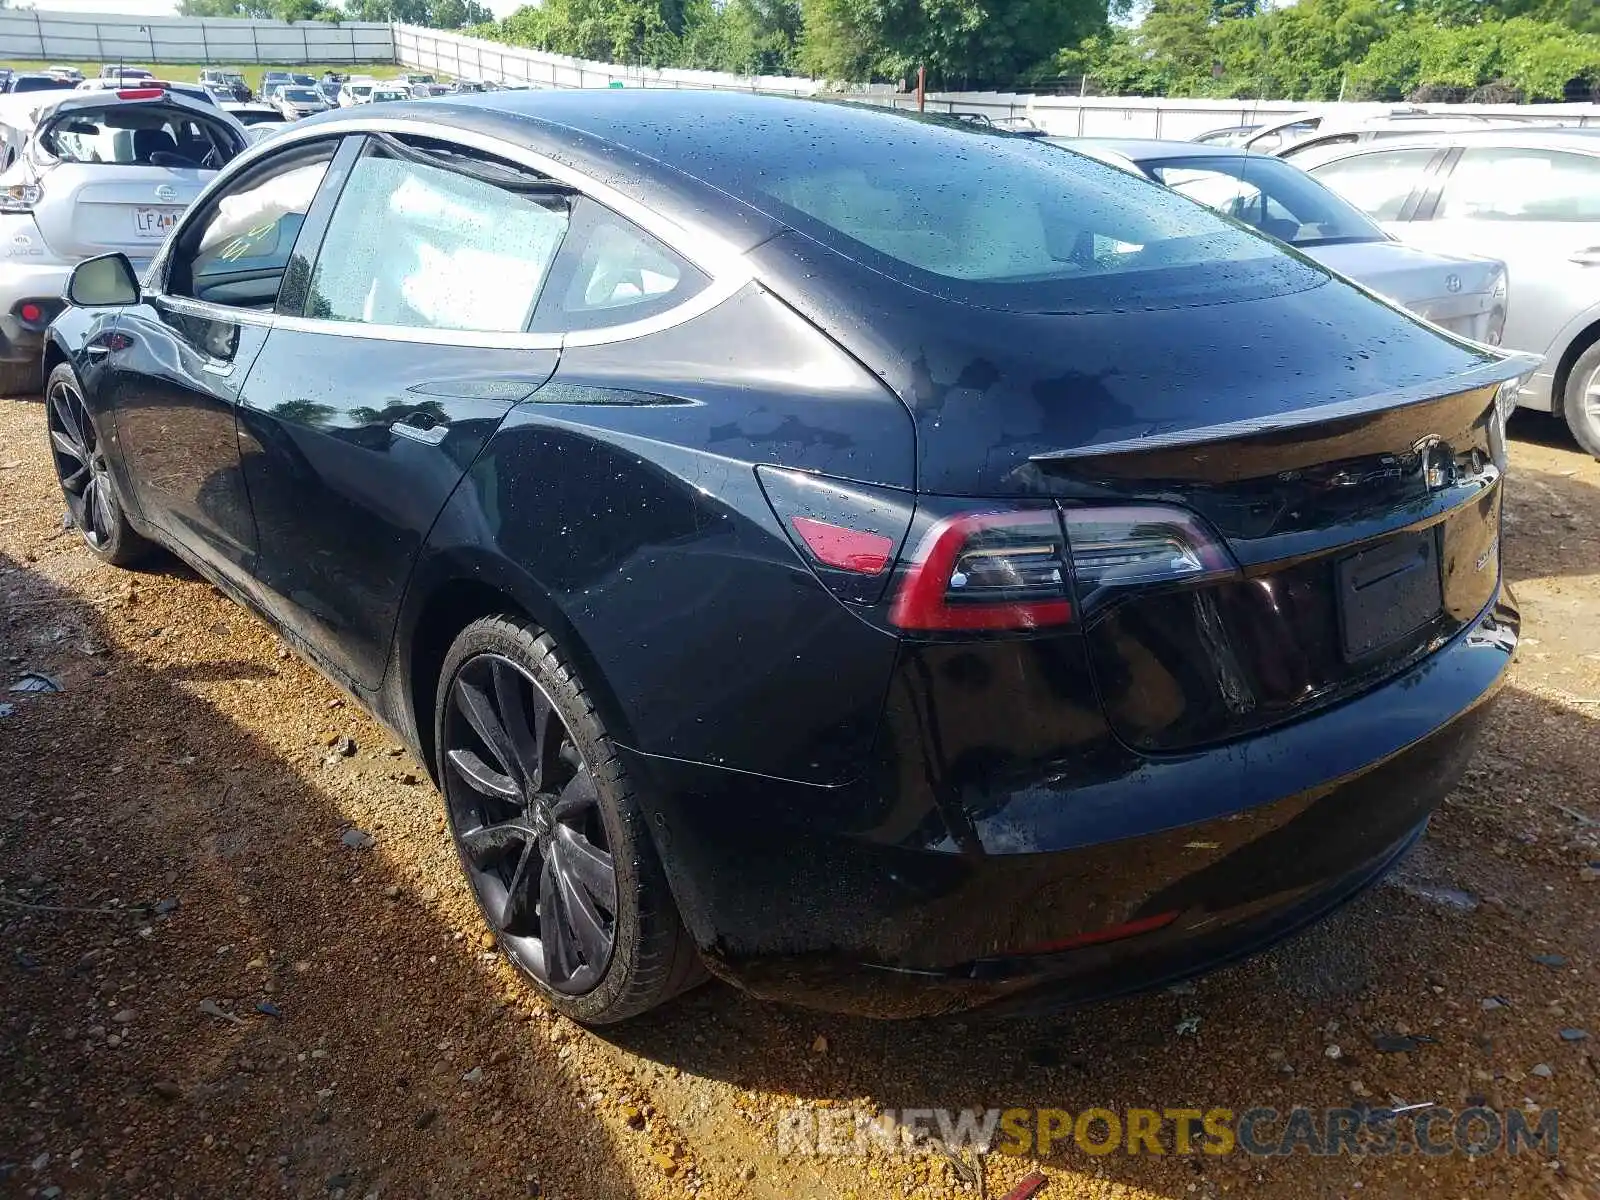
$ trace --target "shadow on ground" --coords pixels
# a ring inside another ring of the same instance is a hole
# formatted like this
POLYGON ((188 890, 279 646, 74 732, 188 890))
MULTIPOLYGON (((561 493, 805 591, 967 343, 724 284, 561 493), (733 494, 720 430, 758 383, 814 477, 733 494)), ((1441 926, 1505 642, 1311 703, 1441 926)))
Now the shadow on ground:
MULTIPOLYGON (((605 1128, 583 1105, 584 1088, 556 1057, 515 1053, 531 1031, 521 993, 495 963, 462 945, 417 883, 379 850, 355 851, 339 841, 346 820, 322 787, 187 686, 197 680, 260 680, 276 673, 258 661, 211 662, 161 671, 122 647, 101 611, 0 555, 0 651, 7 683, 26 668, 47 669, 66 689, 54 695, 0 695, 16 709, 0 723, 0 939, 0 1194, 59 1185, 69 1195, 172 1195, 177 1179, 195 1196, 370 1194, 471 1196, 634 1195, 605 1128), (208 999, 226 1016, 201 1013, 208 999)), ((417 837, 437 836, 432 789, 419 788, 417 837)), ((251 617, 229 608, 227 621, 254 628, 251 617)))

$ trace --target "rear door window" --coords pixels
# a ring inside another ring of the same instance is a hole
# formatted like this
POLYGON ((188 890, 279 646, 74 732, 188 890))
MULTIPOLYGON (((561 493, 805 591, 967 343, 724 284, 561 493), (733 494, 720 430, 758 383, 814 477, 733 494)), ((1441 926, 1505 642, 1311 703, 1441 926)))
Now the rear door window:
POLYGON ((1308 167, 1309 172, 1320 182, 1337 192, 1375 221, 1398 221, 1407 200, 1422 181, 1436 151, 1432 148, 1415 148, 1371 151, 1308 167))
POLYGON ((569 224, 570 191, 533 171, 439 143, 375 137, 342 189, 313 271, 305 307, 306 317, 376 325, 489 332, 520 332, 526 328, 569 224))
POLYGON ((1464 219, 1503 221, 1600 222, 1600 157, 1533 147, 1481 147, 1467 147, 1443 187, 1434 219, 1464 219))

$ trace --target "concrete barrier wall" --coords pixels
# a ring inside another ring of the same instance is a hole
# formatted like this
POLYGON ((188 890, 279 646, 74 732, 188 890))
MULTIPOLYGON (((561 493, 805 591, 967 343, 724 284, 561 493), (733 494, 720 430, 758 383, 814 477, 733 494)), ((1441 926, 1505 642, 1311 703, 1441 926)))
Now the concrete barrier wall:
POLYGON ((0 9, 0 59, 144 64, 167 62, 286 63, 395 62, 393 26, 385 23, 329 23, 171 17, 125 17, 117 15, 0 9))

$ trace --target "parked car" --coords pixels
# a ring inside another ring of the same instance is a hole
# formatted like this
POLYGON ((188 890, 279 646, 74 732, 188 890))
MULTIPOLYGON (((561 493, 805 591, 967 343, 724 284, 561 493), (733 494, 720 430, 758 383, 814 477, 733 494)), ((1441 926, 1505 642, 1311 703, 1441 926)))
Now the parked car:
POLYGON ((276 106, 286 119, 293 120, 327 111, 329 106, 319 90, 313 86, 291 86, 279 88, 276 92, 276 106))
POLYGON ((82 81, 84 76, 80 68, 71 65, 53 64, 46 68, 45 73, 76 83, 82 81))
POLYGON ((89 92, 113 92, 128 98, 138 98, 135 93, 157 90, 180 94, 205 104, 216 105, 220 103, 210 88, 204 85, 183 83, 147 78, 130 78, 124 79, 94 79, 86 80, 75 85, 77 90, 89 92))
POLYGON ((277 106, 261 102, 239 103, 225 103, 221 107, 247 129, 262 125, 281 126, 289 120, 277 106))
POLYGON ((247 103, 254 99, 254 95, 241 73, 216 69, 205 69, 200 72, 199 83, 213 92, 219 102, 228 101, 247 103))
MULTIPOLYGON (((1264 153, 1270 153, 1285 144, 1299 139, 1315 131, 1316 124, 1296 121, 1285 123, 1280 122, 1273 131, 1266 133, 1252 149, 1264 153)), ((1241 145, 1262 127, 1260 123, 1249 123, 1215 129, 1190 139, 1193 143, 1233 147, 1241 145)))
POLYGON ((164 91, 140 88, 138 98, 123 98, 114 91, 63 91, 52 96, 7 98, 0 106, 0 129, 6 145, 0 180, 0 235, 8 249, 7 264, 0 272, 0 394, 39 389, 44 330, 63 305, 61 299, 72 266, 87 257, 118 249, 139 264, 147 261, 180 214, 215 172, 245 146, 242 129, 214 107, 164 91))
POLYGON ((1153 140, 1115 139, 1052 139, 1055 143, 1121 165, 1271 235, 1451 332, 1492 344, 1500 343, 1506 316, 1507 282, 1505 264, 1491 259, 1432 253, 1402 244, 1341 197, 1285 161, 1231 147, 1153 140))
POLYGON ((351 79, 342 84, 339 91, 338 103, 339 107, 350 107, 370 103, 376 83, 370 79, 351 79))
POLYGON ((72 90, 79 85, 53 74, 31 73, 13 73, 6 85, 6 93, 22 93, 72 90))
POLYGON ((317 89, 324 99, 328 107, 340 107, 339 101, 341 81, 324 81, 317 84, 317 89))
POLYGON ((1518 619, 1499 583, 1502 429, 1496 398, 1530 363, 1435 330, 1250 229, 1101 162, 1027 139, 877 109, 728 92, 575 90, 515 93, 395 119, 374 108, 290 126, 240 159, 177 225, 143 279, 113 254, 78 267, 47 352, 50 445, 74 527, 103 561, 129 564, 155 540, 257 611, 385 721, 435 772, 466 876, 503 950, 564 1014, 598 1024, 648 1010, 711 969, 762 995, 895 1017, 990 1003, 1021 1009, 1168 982, 1282 937, 1372 882, 1411 845, 1464 766, 1515 651, 1518 619))
POLYGON ((435 76, 431 73, 419 72, 407 72, 399 76, 396 82, 402 83, 408 86, 420 84, 432 84, 436 82, 435 76))
POLYGON ((153 73, 145 68, 117 63, 102 65, 98 78, 111 80, 122 79, 134 80, 155 78, 153 73))
POLYGON ((268 99, 271 91, 279 86, 288 85, 294 82, 292 73, 281 70, 269 70, 263 72, 260 92, 262 100, 268 99))
POLYGON ((1508 117, 1490 117, 1481 115, 1441 114, 1413 106, 1402 106, 1385 111, 1352 114, 1344 109, 1300 113, 1265 124, 1244 138, 1240 144, 1254 151, 1287 156, 1314 153, 1322 148, 1419 134, 1523 125, 1527 122, 1508 117))
POLYGON ((1340 194, 1405 243, 1435 252, 1460 253, 1489 250, 1507 263, 1509 287, 1503 345, 1540 355, 1542 365, 1523 383, 1517 400, 1522 406, 1560 416, 1584 450, 1600 458, 1600 137, 1595 132, 1523 126, 1345 146, 1309 166, 1312 176, 1340 194))

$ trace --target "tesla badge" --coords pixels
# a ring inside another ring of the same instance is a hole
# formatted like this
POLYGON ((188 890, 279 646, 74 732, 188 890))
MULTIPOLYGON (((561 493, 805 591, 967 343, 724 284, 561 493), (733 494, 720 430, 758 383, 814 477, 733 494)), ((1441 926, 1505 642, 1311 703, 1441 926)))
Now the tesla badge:
POLYGON ((1462 281, 1459 275, 1453 274, 1448 274, 1445 281, 1447 290, 1451 293, 1458 293, 1462 287, 1462 281))
MULTIPOLYGON (((155 197, 162 202, 172 202, 178 200, 178 190, 172 186, 167 184, 160 184, 155 190, 155 197)), ((1459 289, 1459 280, 1455 286, 1459 289)))

